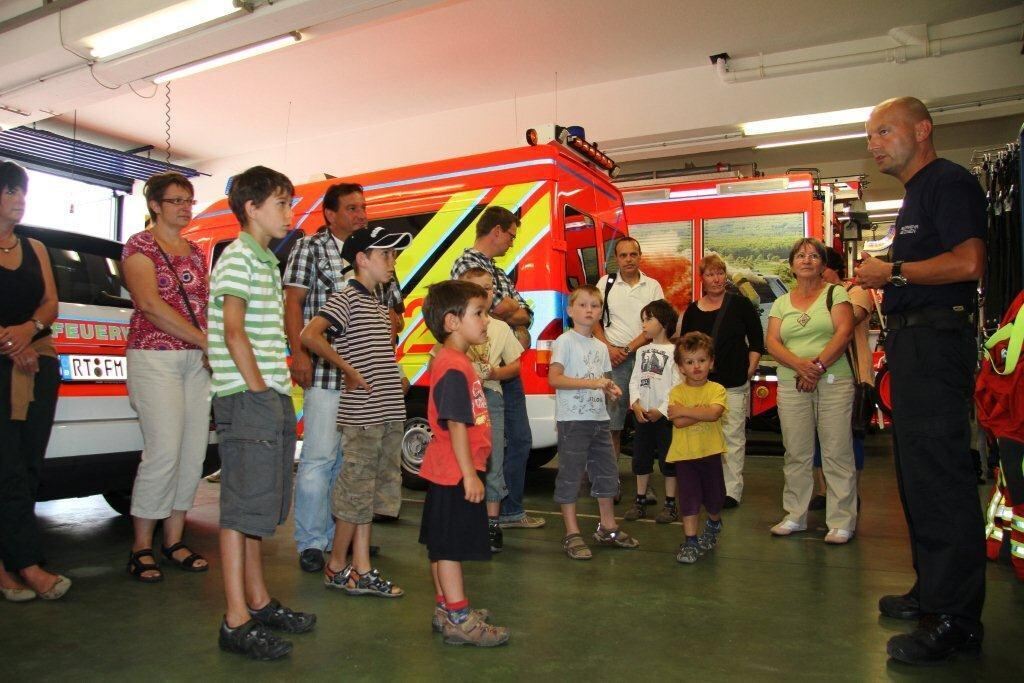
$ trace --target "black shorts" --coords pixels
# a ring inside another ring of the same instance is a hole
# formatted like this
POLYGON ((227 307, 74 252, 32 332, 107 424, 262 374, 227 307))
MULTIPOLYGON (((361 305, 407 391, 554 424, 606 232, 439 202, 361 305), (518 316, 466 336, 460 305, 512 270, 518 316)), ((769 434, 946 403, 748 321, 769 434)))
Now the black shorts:
POLYGON ((430 561, 489 561, 491 557, 486 507, 483 501, 476 503, 466 502, 464 489, 461 483, 453 486, 447 486, 430 483, 425 498, 420 531, 419 542, 427 546, 430 561))
POLYGON ((673 425, 667 418, 663 417, 652 423, 637 423, 635 427, 632 463, 632 471, 634 475, 650 475, 653 471, 653 464, 656 459, 662 474, 666 476, 675 476, 675 467, 673 463, 667 463, 665 459, 672 440, 673 425))

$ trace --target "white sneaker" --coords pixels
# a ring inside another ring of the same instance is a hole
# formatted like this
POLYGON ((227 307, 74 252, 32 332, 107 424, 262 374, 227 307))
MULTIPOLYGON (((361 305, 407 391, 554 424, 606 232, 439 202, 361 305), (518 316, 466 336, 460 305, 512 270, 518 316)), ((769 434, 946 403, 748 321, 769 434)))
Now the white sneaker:
POLYGON ((824 538, 824 542, 831 544, 845 544, 849 542, 853 536, 853 532, 843 529, 831 529, 824 538))
POLYGON ((807 529, 806 524, 801 525, 787 519, 780 522, 771 528, 771 534, 777 536, 787 536, 795 532, 803 531, 807 529))

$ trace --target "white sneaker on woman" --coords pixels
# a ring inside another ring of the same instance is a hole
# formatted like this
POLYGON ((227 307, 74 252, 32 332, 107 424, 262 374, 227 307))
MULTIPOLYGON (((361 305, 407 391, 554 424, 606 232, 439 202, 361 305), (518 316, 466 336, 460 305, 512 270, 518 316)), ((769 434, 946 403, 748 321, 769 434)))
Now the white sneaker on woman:
POLYGON ((771 534, 777 536, 787 536, 793 533, 806 530, 807 528, 806 524, 801 525, 787 519, 780 522, 771 528, 771 534))
POLYGON ((824 542, 831 544, 845 544, 849 542, 853 536, 853 532, 843 529, 830 529, 824 538, 824 542))

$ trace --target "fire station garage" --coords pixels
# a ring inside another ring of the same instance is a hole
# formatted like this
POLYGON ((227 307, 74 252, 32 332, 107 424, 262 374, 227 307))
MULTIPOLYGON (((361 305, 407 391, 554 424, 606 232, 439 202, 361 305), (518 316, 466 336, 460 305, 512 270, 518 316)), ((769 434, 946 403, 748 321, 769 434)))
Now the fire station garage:
POLYGON ((864 0, 859 3, 639 0, 1 0, 0 20, 0 666, 4 680, 501 680, 912 680, 926 670, 934 680, 1021 680, 1024 631, 1024 337, 1020 149, 1024 119, 1024 6, 1017 0, 864 0))

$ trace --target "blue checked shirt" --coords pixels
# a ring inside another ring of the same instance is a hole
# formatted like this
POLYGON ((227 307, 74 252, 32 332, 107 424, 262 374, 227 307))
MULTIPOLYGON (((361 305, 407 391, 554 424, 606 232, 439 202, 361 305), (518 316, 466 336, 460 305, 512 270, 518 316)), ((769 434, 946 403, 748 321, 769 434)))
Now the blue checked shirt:
POLYGON ((532 312, 526 301, 518 291, 505 271, 497 265, 493 259, 473 248, 466 248, 464 252, 453 264, 451 271, 451 279, 457 279, 467 270, 471 268, 481 268, 492 274, 494 290, 494 297, 492 308, 496 307, 507 297, 512 297, 523 307, 532 312))
MULTIPOLYGON (((336 242, 327 228, 323 227, 314 234, 301 238, 290 252, 282 284, 306 289, 307 293, 303 307, 303 323, 308 323, 326 302, 330 295, 343 290, 354 274, 349 265, 342 257, 336 242)), ((313 386, 326 389, 340 390, 342 386, 342 375, 340 369, 310 353, 313 365, 313 386)), ((381 304, 401 314, 404 310, 402 294, 397 280, 393 280, 386 285, 377 288, 376 297, 381 304)), ((334 340, 328 332, 328 340, 333 344, 334 340)))

